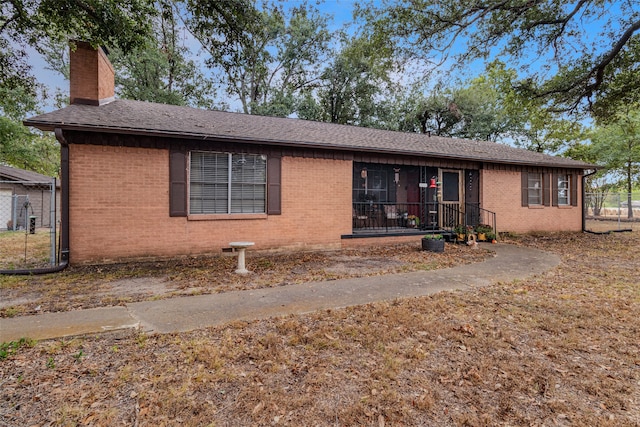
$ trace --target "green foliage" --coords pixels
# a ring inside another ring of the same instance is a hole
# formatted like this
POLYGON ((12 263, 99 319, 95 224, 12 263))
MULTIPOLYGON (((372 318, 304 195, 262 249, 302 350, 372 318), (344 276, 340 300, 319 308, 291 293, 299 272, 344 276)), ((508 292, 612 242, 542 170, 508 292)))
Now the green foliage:
MULTIPOLYGON (((527 97, 541 98, 551 103, 555 109, 574 111, 589 107, 589 102, 598 96, 608 82, 614 82, 632 67, 621 66, 635 64, 624 55, 636 49, 631 43, 639 37, 635 34, 640 28, 640 5, 636 2, 620 2, 612 0, 591 0, 569 3, 559 0, 549 0, 534 2, 511 1, 495 2, 444 0, 399 0, 385 3, 379 7, 371 6, 358 8, 358 13, 378 32, 397 41, 410 56, 436 66, 453 63, 461 68, 478 60, 486 61, 489 57, 505 59, 515 68, 528 69, 528 75, 518 84, 518 90, 527 97)), ((628 80, 634 90, 640 88, 640 80, 628 80)))
POLYGON ((3 360, 17 353, 21 348, 26 347, 32 347, 35 345, 35 341, 27 338, 21 338, 17 341, 13 341, 0 343, 0 360, 3 360))
POLYGON ((330 35, 327 29, 328 18, 306 3, 286 9, 276 3, 265 3, 259 9, 250 1, 218 2, 192 0, 187 2, 188 17, 185 22, 209 56, 208 65, 222 76, 222 83, 228 94, 240 100, 244 113, 287 116, 294 111, 293 95, 302 93, 313 85, 328 50, 330 35))
POLYGON ((493 232, 493 227, 487 224, 480 224, 475 227, 476 234, 477 233, 483 233, 485 234, 493 232))
POLYGON ((580 124, 566 119, 549 111, 540 99, 525 98, 514 89, 514 83, 517 79, 517 73, 498 60, 487 66, 484 74, 471 80, 467 84, 434 90, 428 97, 417 91, 411 93, 400 104, 399 130, 434 134, 444 136, 509 143, 534 151, 556 153, 570 144, 579 140, 582 135, 582 128, 580 124))
POLYGON ((53 42, 73 37, 86 40, 95 45, 115 46, 128 50, 144 42, 150 29, 150 18, 156 13, 151 0, 16 0, 2 3, 0 21, 0 162, 6 164, 52 176, 57 176, 59 163, 57 142, 51 137, 25 129, 20 122, 27 115, 38 111, 37 105, 46 94, 33 75, 28 61, 27 48, 30 47, 43 54, 48 55, 53 42))
POLYGON ((616 117, 615 112, 626 105, 640 104, 640 79, 637 78, 640 73, 640 36, 635 36, 629 40, 627 48, 614 58, 611 65, 604 74, 602 87, 593 106, 593 114, 598 123, 605 124, 611 120, 615 121, 616 117))
POLYGON ((26 47, 30 46, 38 51, 43 52, 44 42, 51 39, 58 40, 73 37, 88 41, 95 45, 116 46, 127 50, 144 43, 151 28, 149 18, 156 13, 152 0, 18 0, 2 3, 2 12, 0 19, 0 87, 12 89, 21 87, 35 94, 36 82, 27 63, 26 47))
MULTIPOLYGON (((589 150, 591 158, 597 159, 598 164, 604 166, 608 174, 618 178, 617 184, 624 185, 628 196, 628 203, 631 204, 631 194, 636 183, 640 182, 640 106, 635 105, 619 109, 609 120, 608 124, 596 127, 591 136, 592 144, 584 150, 589 150)), ((628 212, 629 218, 634 215, 630 208, 628 212)))
POLYGON ((186 105, 204 108, 213 108, 215 92, 212 82, 204 76, 193 60, 188 59, 191 55, 189 49, 181 44, 179 37, 180 28, 177 24, 177 17, 172 5, 163 0, 157 7, 163 11, 153 22, 153 33, 146 43, 131 50, 113 49, 109 55, 116 71, 116 88, 118 95, 122 98, 177 105, 186 105))
POLYGON ((19 122, 14 121, 6 117, 0 117, 0 163, 6 164, 15 167, 40 173, 49 176, 58 176, 59 168, 59 145, 53 136, 49 134, 44 134, 27 129, 19 122))
POLYGON ((440 234, 428 234, 424 236, 423 235, 423 239, 430 240, 442 240, 445 238, 440 234))
POLYGON ((311 94, 307 93, 298 106, 297 112, 299 117, 306 119, 368 127, 390 128, 388 121, 392 108, 392 103, 384 100, 391 98, 393 85, 390 76, 395 67, 392 49, 380 40, 365 34, 354 36, 349 36, 343 33, 341 47, 319 77, 319 87, 311 94))

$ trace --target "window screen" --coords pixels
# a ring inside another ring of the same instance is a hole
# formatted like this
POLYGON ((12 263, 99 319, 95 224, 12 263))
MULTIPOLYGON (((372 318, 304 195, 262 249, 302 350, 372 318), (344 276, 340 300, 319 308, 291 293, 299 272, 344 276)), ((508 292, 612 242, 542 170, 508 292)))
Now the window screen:
POLYGON ((528 173, 528 205, 542 205, 543 203, 542 196, 543 192, 542 183, 542 178, 541 174, 535 173, 528 173))
POLYGON ((266 201, 266 156, 262 155, 200 152, 192 152, 190 159, 190 214, 265 213, 266 201))
POLYGON ((570 185, 569 176, 565 174, 561 174, 557 176, 558 205, 570 205, 570 185))

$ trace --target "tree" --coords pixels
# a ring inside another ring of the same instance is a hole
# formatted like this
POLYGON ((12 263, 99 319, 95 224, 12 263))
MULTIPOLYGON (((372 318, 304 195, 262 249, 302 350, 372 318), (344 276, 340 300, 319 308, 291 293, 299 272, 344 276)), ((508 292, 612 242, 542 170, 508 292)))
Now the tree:
POLYGON ((307 119, 343 124, 349 124, 366 127, 394 128, 398 125, 389 123, 389 118, 392 102, 387 100, 391 98, 393 85, 391 74, 395 67, 392 51, 378 40, 362 35, 351 36, 342 33, 342 48, 335 55, 320 76, 317 90, 304 96, 297 110, 298 116, 307 119))
POLYGON ((43 87, 32 74, 28 59, 27 47, 43 53, 48 41, 66 39, 70 36, 88 41, 96 45, 107 45, 130 49, 144 41, 149 28, 149 17, 155 14, 152 0, 12 0, 0 2, 0 163, 6 164, 50 175, 57 175, 59 150, 57 143, 52 136, 28 130, 20 122, 28 114, 38 112, 37 105, 46 94, 43 87))
POLYGON ((293 111, 294 94, 299 94, 313 85, 318 76, 318 71, 326 56, 330 35, 326 28, 328 19, 306 3, 285 9, 274 3, 264 4, 260 10, 251 2, 246 0, 234 2, 213 2, 201 0, 189 0, 187 9, 190 15, 186 20, 187 26, 209 55, 208 65, 222 75, 222 82, 228 93, 239 100, 245 113, 287 116, 293 111))
POLYGON ((498 142, 511 144, 534 151, 552 153, 558 153, 575 141, 580 140, 582 129, 581 125, 547 109, 540 99, 526 98, 514 89, 513 82, 518 78, 515 70, 506 68, 505 64, 499 61, 495 61, 487 66, 483 74, 465 83, 445 88, 437 87, 427 96, 415 88, 397 108, 403 112, 399 121, 399 130, 426 133, 431 133, 436 135, 498 142))
POLYGON ((162 11, 153 23, 153 33, 146 44, 127 51, 117 48, 112 50, 109 55, 116 71, 116 87, 119 97, 123 98, 177 105, 186 105, 204 108, 213 108, 215 91, 211 80, 205 77, 193 60, 188 58, 192 55, 189 48, 181 44, 179 33, 181 29, 177 22, 178 18, 171 2, 163 0, 157 3, 157 9, 162 11))
MULTIPOLYGON (((603 208, 610 192, 614 189, 614 185, 607 177, 608 171, 603 168, 585 177, 585 185, 584 189, 585 193, 585 205, 591 207, 594 216, 600 216, 603 208)), ((563 155, 569 158, 582 161, 586 163, 597 164, 599 160, 596 153, 591 144, 582 141, 573 143, 564 151, 563 155)), ((586 134, 583 137, 588 138, 586 134)))
MULTIPOLYGON (((374 26, 376 31, 395 41, 414 57, 420 57, 437 65, 447 64, 452 56, 458 65, 466 65, 478 59, 484 60, 493 56, 501 58, 514 67, 522 66, 530 70, 518 86, 521 93, 550 100, 556 110, 577 112, 583 108, 589 108, 592 101, 599 96, 606 81, 615 79, 618 75, 617 61, 621 61, 637 39, 640 28, 640 4, 634 1, 594 0, 580 0, 569 3, 561 0, 525 1, 516 0, 498 1, 473 0, 461 2, 457 0, 391 0, 381 7, 368 7, 359 9, 359 15, 364 17, 374 26), (531 66, 535 62, 540 65, 531 66)), ((627 89, 634 92, 640 89, 640 80, 636 78, 627 89)))
POLYGON ((640 38, 635 37, 630 40, 626 49, 612 61, 611 66, 604 75, 602 87, 598 97, 593 106, 593 116, 599 124, 605 124, 611 120, 616 120, 616 115, 610 113, 616 111, 624 106, 636 103, 640 103, 640 91, 636 90, 640 73, 640 38))
POLYGON ((0 88, 15 89, 20 87, 37 95, 37 84, 28 64, 27 46, 40 52, 44 41, 51 39, 58 40, 71 36, 88 41, 96 45, 117 46, 127 50, 144 42, 151 27, 149 17, 155 14, 152 0, 14 0, 0 2, 0 81, 0 88))
POLYGON ((19 86, 12 89, 0 86, 0 136, 0 164, 4 164, 41 173, 50 176, 58 176, 59 152, 57 141, 50 135, 43 134, 38 131, 28 129, 22 125, 21 120, 27 115, 38 111, 37 106, 39 99, 31 91, 19 86))
POLYGON ((45 134, 34 131, 30 131, 19 122, 11 120, 6 117, 0 117, 0 164, 4 164, 19 168, 36 172, 49 176, 58 176, 60 160, 59 155, 59 147, 57 142, 51 134, 45 134))
POLYGON ((402 102, 399 108, 402 112, 399 122, 398 130, 412 132, 427 134, 433 134, 439 136, 451 136, 454 132, 453 128, 461 122, 461 113, 451 91, 448 90, 442 91, 436 88, 428 97, 418 91, 409 94, 406 100, 402 102))
MULTIPOLYGON (((631 207, 632 192, 634 183, 640 179, 640 105, 636 105, 618 110, 615 115, 616 119, 603 126, 599 126, 593 131, 591 149, 594 157, 598 159, 600 164, 606 167, 608 172, 622 177, 619 182, 625 186, 628 194, 628 206, 631 207)), ((633 210, 628 208, 628 218, 633 218, 633 210)))

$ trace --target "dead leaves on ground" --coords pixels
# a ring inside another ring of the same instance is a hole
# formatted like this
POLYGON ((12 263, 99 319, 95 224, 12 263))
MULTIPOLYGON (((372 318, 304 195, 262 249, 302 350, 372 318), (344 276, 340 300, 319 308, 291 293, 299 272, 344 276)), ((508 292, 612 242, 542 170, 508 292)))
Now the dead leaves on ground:
POLYGON ((525 281, 501 284, 465 292, 449 292, 430 296, 253 322, 235 322, 227 326, 180 334, 150 336, 133 332, 40 343, 33 347, 22 347, 0 364, 4 403, 0 407, 0 419, 8 425, 276 425, 465 426, 510 425, 535 426, 636 426, 640 421, 640 350, 638 346, 640 302, 637 273, 640 269, 640 234, 595 236, 578 234, 555 240, 518 241, 562 254, 564 262, 557 268, 525 281))
POLYGON ((0 317, 119 305, 139 301, 178 296, 204 294, 253 289, 355 277, 362 277, 420 270, 429 270, 482 261, 491 254, 487 250, 473 251, 463 245, 448 245, 446 253, 438 254, 422 251, 419 244, 404 244, 400 245, 336 251, 277 254, 248 253, 247 264, 251 271, 249 275, 234 274, 237 262, 235 257, 227 255, 179 259, 170 261, 74 267, 56 275, 18 277, 0 276, 0 317))

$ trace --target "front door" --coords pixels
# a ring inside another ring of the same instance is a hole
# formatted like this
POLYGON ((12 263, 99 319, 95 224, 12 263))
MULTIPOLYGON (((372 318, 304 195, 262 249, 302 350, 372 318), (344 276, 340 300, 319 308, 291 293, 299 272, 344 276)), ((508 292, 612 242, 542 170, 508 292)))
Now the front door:
POLYGON ((442 224, 448 227, 452 227, 462 222, 461 212, 463 211, 462 206, 464 202, 464 188, 462 184, 463 180, 462 171, 458 170, 452 170, 440 169, 440 181, 442 184, 441 202, 443 206, 440 219, 442 224))

